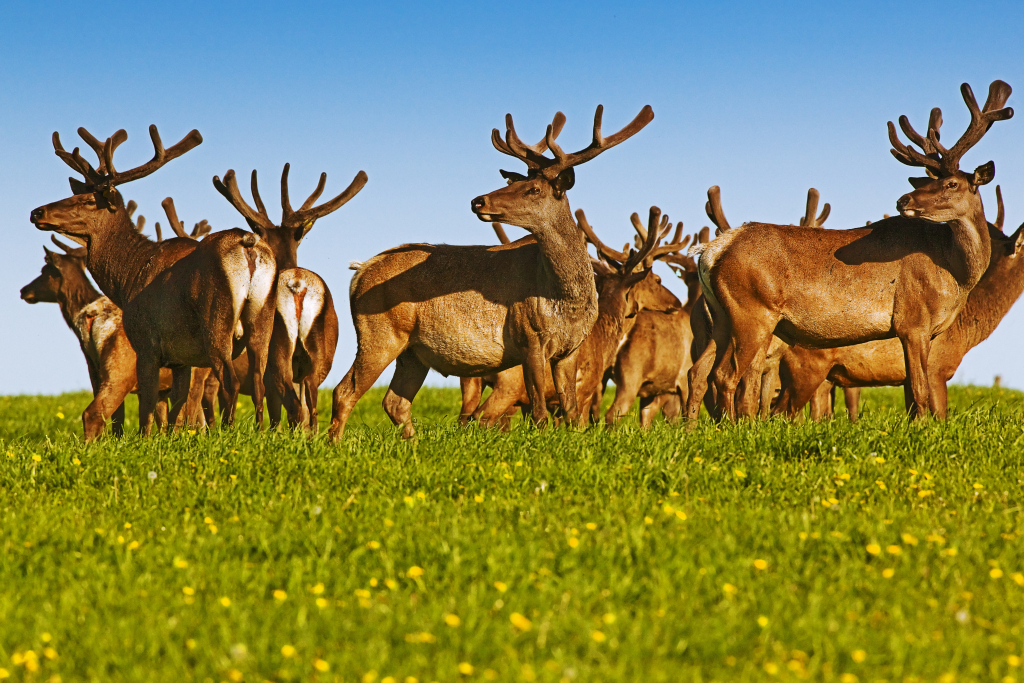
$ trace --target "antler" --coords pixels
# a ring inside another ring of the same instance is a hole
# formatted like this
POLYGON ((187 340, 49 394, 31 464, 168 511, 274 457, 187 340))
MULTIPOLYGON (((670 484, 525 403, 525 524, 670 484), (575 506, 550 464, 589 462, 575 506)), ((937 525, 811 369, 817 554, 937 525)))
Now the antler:
POLYGON ((156 126, 152 124, 149 129, 154 148, 154 157, 148 162, 125 172, 117 172, 113 164, 113 154, 117 147, 127 140, 128 135, 124 129, 120 129, 102 143, 83 127, 78 128, 78 133, 97 155, 100 164, 95 169, 81 156, 77 147, 70 155, 65 151, 60 142, 58 133, 53 133, 53 143, 56 154, 70 166, 85 177, 86 183, 73 183, 73 188, 82 191, 93 190, 103 185, 112 187, 148 176, 170 161, 182 155, 202 143, 202 137, 197 130, 193 130, 180 141, 168 149, 164 148, 156 126))
POLYGON ((520 159, 531 169, 542 171, 545 177, 553 178, 566 169, 587 162, 606 150, 619 144, 638 132, 652 120, 654 115, 650 105, 646 105, 631 123, 616 133, 606 138, 602 134, 603 105, 598 105, 595 115, 592 142, 585 149, 569 154, 565 153, 555 141, 566 118, 559 111, 551 124, 547 127, 544 142, 555 158, 551 159, 543 155, 544 148, 540 142, 533 146, 527 145, 521 141, 515 131, 511 114, 506 115, 506 135, 503 142, 497 129, 492 129, 492 142, 497 150, 520 159))
MULTIPOLYGON (((327 175, 324 171, 321 175, 318 185, 314 191, 296 212, 292 209, 289 198, 288 179, 290 164, 286 163, 281 177, 282 227, 294 228, 303 227, 303 236, 311 229, 315 221, 337 210, 355 196, 367 184, 368 176, 364 171, 360 170, 347 188, 340 194, 329 201, 317 206, 312 206, 324 191, 327 175)), ((255 198, 255 170, 253 185, 255 198)))
MULTIPOLYGON (((683 249, 689 244, 691 237, 687 236, 682 240, 683 223, 681 221, 677 223, 673 237, 670 241, 664 241, 672 225, 666 215, 661 222, 659 237, 663 242, 649 253, 645 262, 649 268, 655 260, 683 249)), ((630 218, 637 235, 634 241, 636 248, 640 249, 647 238, 648 233, 639 218, 638 214, 634 213, 630 218)))
POLYGON ((161 203, 171 227, 175 235, 180 238, 187 238, 188 236, 184 229, 184 223, 178 219, 174 203, 172 197, 166 197, 161 203))
MULTIPOLYGON (((622 266, 622 272, 631 273, 637 265, 643 263, 648 270, 652 266, 655 257, 653 255, 662 237, 672 226, 668 215, 662 216, 660 208, 652 206, 649 211, 649 219, 648 226, 643 244, 638 251, 631 251, 629 258, 622 266)), ((640 223, 638 213, 631 214, 631 220, 635 226, 640 223)), ((681 221, 675 234, 677 240, 682 228, 681 221)))
POLYGON ((982 138, 994 122, 1011 118, 1013 114, 1012 108, 1004 107, 1013 89, 1003 81, 997 80, 990 84, 989 95, 983 108, 979 108, 971 87, 966 83, 961 84, 961 94, 971 114, 971 122, 968 128, 952 148, 946 149, 939 143, 939 129, 942 123, 941 111, 935 107, 931 113, 927 138, 920 136, 910 125, 906 116, 899 117, 900 127, 911 141, 922 147, 923 154, 910 145, 905 145, 899 140, 892 121, 888 122, 889 139, 893 146, 891 151, 895 158, 906 165, 924 167, 934 176, 949 176, 959 170, 959 163, 964 154, 982 138))
POLYGON ((213 176, 213 185, 246 220, 250 227, 254 229, 258 227, 266 229, 272 229, 277 228, 269 216, 259 194, 257 184, 257 173, 254 169, 251 176, 251 187, 254 200, 258 208, 258 211, 251 208, 242 197, 237 184, 234 170, 230 169, 225 175, 223 181, 217 176, 213 176))
POLYGON ((212 227, 206 219, 203 220, 195 224, 193 229, 189 236, 193 239, 197 240, 201 239, 211 232, 212 227))
POLYGON ((1004 206, 1000 187, 998 184, 995 189, 997 201, 997 217, 994 225, 998 230, 1002 231, 1003 229, 1005 215, 1004 210, 1004 206))
POLYGON ((809 188, 807 196, 807 200, 805 214, 799 221, 799 225, 805 227, 821 227, 830 214, 830 205, 826 202, 823 208, 821 214, 815 217, 820 196, 818 191, 814 188, 809 188))
POLYGON ((497 222, 492 222, 492 227, 498 238, 500 243, 504 245, 511 243, 501 223, 497 222))
POLYGON ((594 245, 598 252, 606 258, 615 262, 622 263, 626 262, 629 258, 628 254, 623 252, 617 251, 606 245, 597 237, 586 218, 584 211, 578 208, 575 213, 579 226, 590 243, 594 245))
POLYGON ((716 236, 722 231, 726 231, 732 229, 727 220, 721 207, 720 190, 719 186, 716 185, 709 188, 707 192, 708 198, 705 208, 707 215, 717 227, 716 232, 716 236))
POLYGON ((58 247, 65 252, 66 255, 70 257, 81 258, 83 259, 87 257, 87 247, 82 246, 75 248, 57 239, 55 235, 51 235, 51 241, 58 247))

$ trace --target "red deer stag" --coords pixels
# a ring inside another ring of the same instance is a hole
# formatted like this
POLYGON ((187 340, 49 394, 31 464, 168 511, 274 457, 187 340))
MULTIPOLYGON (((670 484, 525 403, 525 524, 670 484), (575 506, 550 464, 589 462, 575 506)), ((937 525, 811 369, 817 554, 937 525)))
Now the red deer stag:
MULTIPOLYGON (((936 415, 941 418, 947 414, 947 386, 968 351, 987 339, 1024 290, 1024 259, 1020 258, 1024 237, 1024 224, 1009 238, 1002 232, 1003 216, 1001 193, 997 187, 999 210, 997 220, 988 228, 992 245, 988 269, 968 297, 965 305, 952 325, 933 340, 928 361, 929 379, 936 415)), ((906 385, 906 370, 902 348, 898 340, 888 339, 832 349, 810 349, 799 346, 792 347, 784 355, 781 368, 784 388, 774 412, 797 415, 814 392, 814 384, 827 380, 845 387, 906 385)), ((907 394, 907 410, 913 410, 912 396, 907 394)), ((812 418, 816 412, 812 400, 812 418)))
POLYGON ((353 406, 389 364, 397 359, 395 372, 383 403, 385 411, 407 438, 414 435, 410 405, 431 367, 445 375, 478 376, 523 364, 533 420, 539 425, 548 421, 544 394, 545 366, 551 364, 556 390, 568 421, 575 422, 578 413, 575 386, 577 351, 597 318, 597 296, 593 272, 585 242, 570 209, 566 193, 575 184, 574 168, 631 137, 654 118, 649 105, 623 130, 606 138, 601 132, 602 106, 597 107, 591 144, 579 152, 567 154, 554 142, 563 117, 560 113, 547 128, 544 146, 552 151, 554 158, 545 157, 542 145, 529 146, 520 140, 508 115, 504 140, 496 128, 491 135, 496 150, 525 162, 528 175, 502 171, 509 185, 471 200, 471 210, 483 221, 517 225, 529 231, 538 241, 515 248, 416 244, 400 246, 369 259, 355 273, 350 288, 351 309, 358 339, 357 359, 334 392, 331 438, 339 440, 353 406))
MULTIPOLYGON (((645 309, 670 310, 680 305, 678 299, 660 283, 660 278, 651 271, 654 259, 684 247, 679 241, 682 228, 680 222, 672 242, 662 246, 657 245, 671 228, 667 215, 662 217, 658 207, 651 207, 648 230, 644 228, 637 214, 631 216, 634 228, 643 239, 636 251, 628 250, 628 246, 621 252, 608 247, 597 236, 588 222, 582 209, 576 211, 577 220, 588 241, 595 246, 601 258, 593 260, 598 298, 598 316, 593 328, 578 350, 576 386, 579 405, 578 423, 582 425, 588 420, 599 421, 604 375, 613 362, 619 342, 632 326, 638 312, 645 309)), ((508 425, 508 416, 517 407, 530 408, 522 365, 497 373, 493 391, 472 416, 485 426, 499 424, 505 429, 508 425)), ((554 389, 552 376, 548 370, 545 380, 545 399, 550 409, 561 409, 554 389)))
MULTIPOLYGON (((694 419, 713 367, 718 404, 732 420, 736 417, 735 392, 740 379, 756 359, 763 358, 775 334, 786 343, 817 347, 835 347, 898 336, 902 344, 916 416, 935 408, 928 378, 928 357, 932 339, 951 325, 989 263, 990 239, 978 188, 994 178, 994 162, 988 162, 969 174, 959 170, 959 160, 996 121, 1011 118, 1013 109, 1003 108, 1011 89, 1003 81, 994 81, 984 108, 980 109, 967 83, 961 88, 972 122, 958 142, 947 150, 938 141, 937 126, 929 126, 928 138, 919 135, 902 116, 899 123, 909 138, 923 148, 923 153, 901 143, 890 121, 889 131, 895 157, 904 164, 926 168, 933 177, 911 180, 916 189, 896 202, 901 215, 860 229, 807 231, 803 228, 756 223, 727 231, 700 251, 698 263, 702 289, 715 319, 712 341, 690 371, 691 389, 687 415, 694 419), (773 268, 762 268, 764 254, 773 254, 773 268)), ((936 108, 931 120, 942 118, 936 108)))
POLYGON ((251 189, 256 209, 251 208, 240 193, 233 170, 229 170, 222 181, 216 176, 213 180, 214 186, 245 219, 251 229, 273 249, 277 267, 276 311, 270 345, 267 403, 272 427, 279 423, 283 404, 292 427, 301 426, 316 432, 318 425, 318 388, 330 372, 338 340, 338 321, 330 291, 324 280, 317 274, 297 266, 297 248, 317 220, 337 210, 355 196, 365 185, 369 178, 360 170, 348 187, 336 197, 314 207, 325 188, 327 173, 322 173, 317 187, 297 211, 291 207, 288 188, 289 164, 285 164, 281 179, 282 217, 278 225, 271 220, 258 191, 256 170, 251 174, 251 189))
POLYGON ((136 353, 141 435, 150 435, 158 396, 160 367, 170 367, 173 375, 171 423, 176 423, 189 392, 192 367, 211 367, 230 399, 223 422, 232 425, 238 384, 231 363, 233 356, 245 349, 257 371, 255 398, 257 423, 262 424, 262 381, 273 313, 272 303, 268 305, 274 284, 274 260, 270 249, 256 236, 237 229, 216 233, 199 242, 177 238, 154 243, 135 232, 117 187, 149 175, 202 142, 199 132, 194 130, 173 147, 165 150, 155 126, 149 127, 155 156, 148 162, 124 172, 114 169, 113 152, 128 136, 122 129, 102 143, 81 127, 78 132, 101 160, 95 169, 77 150, 66 152, 55 132, 53 142, 57 156, 82 175, 85 181, 70 180, 74 196, 32 210, 30 218, 38 229, 60 232, 88 246, 87 266, 101 289, 123 312, 124 329, 136 353))

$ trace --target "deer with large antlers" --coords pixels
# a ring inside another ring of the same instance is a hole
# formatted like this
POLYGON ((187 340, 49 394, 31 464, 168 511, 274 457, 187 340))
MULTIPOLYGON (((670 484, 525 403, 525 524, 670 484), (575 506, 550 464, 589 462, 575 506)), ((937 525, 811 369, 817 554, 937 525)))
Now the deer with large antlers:
POLYGON ((245 349, 256 371, 254 398, 258 424, 262 423, 263 375, 273 313, 274 259, 270 249, 256 236, 236 228, 214 234, 201 241, 174 238, 156 244, 139 235, 132 226, 118 186, 147 176, 203 142, 195 129, 174 146, 165 149, 155 126, 149 127, 155 153, 151 161, 126 171, 117 171, 112 160, 116 148, 128 138, 122 129, 102 143, 81 127, 78 132, 100 159, 95 169, 76 149, 66 153, 56 132, 52 139, 57 156, 82 175, 84 180, 70 179, 73 196, 32 210, 30 218, 38 229, 58 232, 88 246, 87 266, 102 291, 122 310, 124 329, 136 354, 141 434, 150 435, 158 396, 160 368, 170 367, 173 375, 171 422, 176 424, 191 385, 191 367, 210 367, 230 399, 223 421, 232 425, 238 384, 230 361, 245 349))
POLYGON ((967 83, 960 88, 972 117, 968 129, 953 147, 946 149, 939 143, 938 126, 942 113, 933 110, 927 137, 917 134, 904 116, 899 119, 902 130, 925 151, 921 152, 900 142, 891 121, 888 127, 895 157, 904 164, 926 168, 930 177, 910 179, 916 189, 896 202, 901 216, 853 230, 807 230, 803 228, 756 223, 725 231, 704 248, 697 248, 701 286, 715 321, 712 342, 690 370, 691 388, 687 414, 694 419, 712 368, 720 406, 732 420, 736 417, 735 393, 739 382, 756 358, 763 358, 774 335, 791 345, 836 347, 898 336, 903 348, 915 416, 936 408, 929 382, 928 359, 933 337, 950 327, 989 264, 990 237, 978 188, 994 178, 994 162, 987 162, 970 174, 959 170, 960 157, 980 140, 994 122, 1011 118, 1013 109, 1003 108, 1012 90, 1003 81, 994 81, 984 108, 979 107, 967 83), (762 266, 765 253, 773 256, 771 269, 762 266))
MULTIPOLYGON (((82 414, 85 441, 92 441, 102 433, 109 418, 114 436, 123 435, 125 396, 136 389, 135 353, 128 341, 121 322, 121 311, 95 289, 86 274, 86 248, 73 248, 51 236, 52 242, 65 253, 53 252, 44 247, 45 261, 40 276, 21 289, 21 298, 29 303, 50 302, 57 303, 69 328, 75 333, 87 365, 94 398, 82 414)), ((156 415, 158 425, 166 425, 167 411, 165 396, 161 395, 156 415)), ((166 370, 161 372, 161 391, 166 392, 171 386, 171 372, 166 370)), ((140 232, 146 221, 141 215, 134 226, 140 232)), ((134 202, 129 202, 130 213, 134 211, 134 202)))
POLYGON ((397 360, 395 372, 383 403, 385 411, 407 438, 413 435, 410 404, 431 367, 445 375, 478 376, 523 364, 532 417, 537 424, 547 423, 547 409, 544 398, 545 367, 551 365, 556 390, 567 420, 574 423, 578 412, 575 387, 577 351, 597 318, 597 292, 586 244, 569 207, 567 193, 575 182, 574 168, 631 137, 654 118, 649 105, 624 129, 605 138, 601 129, 603 108, 597 107, 591 144, 577 153, 565 153, 555 141, 565 119, 560 112, 548 127, 543 142, 530 146, 520 140, 508 115, 504 140, 496 128, 491 139, 496 149, 527 164, 528 175, 501 171, 509 185, 471 200, 471 209, 482 221, 521 226, 538 240, 517 248, 415 244, 394 248, 366 261, 355 274, 349 290, 359 349, 353 365, 334 392, 331 438, 340 438, 352 408, 391 362, 397 360), (544 156, 549 148, 554 158, 544 156))
POLYGON ((355 196, 369 180, 363 171, 359 171, 348 187, 336 197, 319 205, 315 205, 325 188, 327 174, 322 173, 317 187, 297 211, 291 207, 288 186, 289 164, 285 164, 281 179, 282 217, 278 225, 270 217, 258 191, 257 174, 254 169, 251 176, 251 190, 256 209, 252 208, 241 195, 233 170, 229 170, 222 181, 218 176, 213 179, 214 186, 245 219, 250 228, 271 246, 277 265, 277 286, 276 309, 270 346, 269 382, 267 399, 272 427, 278 425, 283 404, 291 427, 301 426, 314 431, 318 428, 318 388, 330 373, 338 339, 338 321, 331 293, 325 281, 316 273, 297 266, 297 248, 317 220, 337 210, 355 196))
MULTIPOLYGON (((1024 224, 1008 237, 1002 232, 1004 215, 1000 191, 997 186, 998 216, 988 229, 992 245, 989 265, 982 278, 969 295, 966 303, 953 324, 933 340, 928 361, 929 379, 936 416, 945 417, 947 410, 947 382, 951 380, 967 352, 988 338, 1024 290, 1024 268, 1021 250, 1024 245, 1024 224)), ((784 354, 781 369, 783 389, 774 412, 797 415, 808 401, 812 401, 812 417, 816 417, 814 384, 826 381, 845 387, 905 385, 907 374, 899 340, 887 339, 833 349, 816 349, 794 346, 784 354)), ((907 410, 914 410, 912 396, 907 392, 907 410)))
MULTIPOLYGON (((578 350, 576 386, 579 407, 578 422, 598 421, 605 373, 612 364, 621 338, 630 330, 638 312, 645 309, 671 310, 680 306, 678 299, 660 283, 660 278, 651 271, 654 259, 681 249, 686 245, 678 241, 683 227, 680 223, 671 242, 664 245, 658 244, 671 228, 667 216, 662 216, 658 207, 651 207, 648 227, 644 228, 637 214, 631 215, 631 221, 638 234, 638 250, 615 250, 603 243, 588 222, 582 208, 576 211, 577 220, 587 239, 597 249, 600 259, 593 260, 598 298, 598 315, 592 330, 578 350)), ((508 426, 508 416, 513 408, 530 406, 522 365, 498 373, 494 383, 494 390, 472 416, 485 426, 500 425, 504 428, 508 426)), ((561 409, 549 370, 545 382, 545 399, 549 408, 561 409)))

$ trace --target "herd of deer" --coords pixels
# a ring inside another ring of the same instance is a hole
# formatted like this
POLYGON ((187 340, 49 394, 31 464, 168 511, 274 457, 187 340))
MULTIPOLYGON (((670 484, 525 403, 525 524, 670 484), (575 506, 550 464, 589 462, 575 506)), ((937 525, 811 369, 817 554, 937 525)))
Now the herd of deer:
MULTIPOLYGON (((506 428, 517 409, 540 425, 552 414, 569 424, 597 423, 607 380, 615 382, 615 398, 604 419, 612 425, 640 398, 640 422, 646 428, 660 411, 670 420, 696 420, 702 402, 713 417, 800 416, 809 402, 813 419, 831 413, 835 386, 844 388, 851 420, 857 417, 858 387, 903 384, 910 415, 946 415, 946 386, 967 351, 988 337, 1024 289, 1024 268, 1020 264, 1024 225, 1011 236, 1004 235, 1002 197, 994 224, 986 220, 979 189, 995 177, 992 161, 966 173, 958 162, 995 122, 1011 118, 1009 85, 995 80, 982 108, 966 83, 960 89, 972 117, 968 129, 950 149, 940 144, 941 111, 934 108, 923 136, 901 115, 899 125, 912 144, 902 144, 891 121, 888 133, 896 160, 926 171, 896 203, 900 215, 851 230, 824 230, 829 204, 818 214, 818 192, 811 188, 799 226, 748 222, 734 229, 725 218, 718 186, 709 189, 706 210, 716 229, 713 240, 707 227, 691 238, 653 206, 646 224, 633 213, 634 242, 617 251, 599 238, 581 209, 572 214, 566 195, 575 182, 574 169, 636 134, 655 117, 649 105, 627 126, 609 137, 602 133, 602 107, 597 107, 591 144, 568 154, 556 142, 566 118, 558 112, 538 144, 524 144, 507 115, 505 135, 492 131, 494 148, 525 163, 527 174, 501 170, 508 185, 470 201, 478 219, 494 224, 498 246, 404 245, 351 265, 350 306, 359 348, 352 366, 334 391, 330 438, 339 439, 354 405, 393 361, 396 370, 382 404, 406 438, 414 434, 410 405, 430 369, 463 378, 461 421, 506 428), (658 259, 668 264, 686 284, 687 302, 679 301, 651 270, 658 259), (500 224, 522 227, 531 234, 510 242, 500 224), (481 404, 485 384, 493 389, 481 404)), ((122 129, 102 143, 82 127, 78 132, 99 158, 95 167, 75 149, 68 154, 54 132, 54 152, 84 179, 70 179, 73 196, 32 210, 31 223, 77 241, 77 248, 53 239, 63 253, 46 250, 43 273, 20 292, 24 300, 57 302, 86 357, 95 398, 82 415, 86 441, 101 435, 109 418, 115 434, 123 433, 125 396, 138 391, 140 433, 150 435, 153 426, 212 425, 216 398, 224 425, 232 425, 239 393, 251 394, 260 426, 265 397, 273 427, 285 409, 290 426, 317 429, 317 390, 332 368, 339 323, 325 279, 297 265, 297 248, 316 221, 351 200, 368 181, 362 170, 339 196, 318 205, 327 174, 297 211, 290 203, 287 163, 281 178, 281 220, 271 220, 252 172, 250 206, 230 170, 212 184, 244 218, 249 228, 212 232, 204 220, 188 234, 169 196, 163 204, 174 238, 150 240, 117 187, 150 174, 203 142, 197 130, 165 150, 155 126, 149 127, 155 153, 149 162, 124 172, 114 168, 113 153, 128 136, 122 129)))

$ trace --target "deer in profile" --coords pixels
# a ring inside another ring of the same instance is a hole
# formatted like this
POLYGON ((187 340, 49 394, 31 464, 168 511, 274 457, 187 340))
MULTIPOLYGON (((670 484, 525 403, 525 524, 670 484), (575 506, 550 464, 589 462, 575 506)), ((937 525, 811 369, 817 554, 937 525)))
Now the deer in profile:
POLYGON ((150 161, 126 171, 117 171, 112 160, 116 148, 128 138, 122 129, 102 143, 81 127, 78 132, 100 159, 95 169, 76 149, 71 153, 65 151, 56 132, 52 139, 57 156, 83 176, 84 180, 70 179, 73 196, 32 210, 30 218, 38 229, 58 232, 88 246, 87 266, 102 291, 122 310, 124 330, 137 355, 136 366, 139 394, 140 434, 150 435, 159 392, 160 368, 171 368, 173 380, 170 422, 177 424, 190 389, 192 367, 210 367, 231 399, 222 421, 232 425, 238 384, 230 361, 244 350, 249 354, 256 378, 254 396, 258 424, 262 423, 263 375, 273 313, 274 260, 271 250, 255 235, 236 229, 215 233, 200 242, 175 237, 156 244, 138 234, 131 223, 118 187, 149 175, 202 142, 200 134, 194 130, 170 149, 165 149, 155 126, 149 127, 155 154, 150 161))
MULTIPOLYGON (((120 310, 94 288, 86 273, 86 248, 74 248, 51 236, 54 244, 62 250, 63 254, 44 249, 44 265, 39 276, 21 290, 21 298, 29 304, 44 302, 57 303, 68 327, 74 332, 86 361, 94 398, 82 414, 85 441, 89 442, 101 435, 109 418, 114 436, 120 437, 123 433, 124 419, 124 397, 136 389, 135 356, 122 327, 120 310)), ((167 420, 166 400, 163 395, 156 413, 157 424, 164 426, 167 420)), ((161 390, 165 392, 171 385, 170 371, 162 371, 161 376, 161 390)), ((141 215, 134 225, 140 232, 146 221, 141 215)), ((134 211, 133 201, 128 206, 134 211)))
MULTIPOLYGON (((647 308, 669 310, 680 305, 678 299, 660 283, 660 279, 651 269, 655 258, 682 249, 685 245, 679 242, 683 224, 677 227, 675 236, 670 243, 658 246, 672 226, 657 207, 652 207, 649 214, 649 226, 645 229, 637 214, 631 215, 631 221, 641 240, 637 251, 629 250, 617 251, 602 242, 591 227, 582 209, 576 211, 577 221, 588 241, 595 246, 601 259, 592 259, 598 293, 598 315, 591 332, 580 346, 577 363, 576 389, 579 402, 578 424, 598 421, 605 373, 612 363, 620 340, 632 326, 638 312, 647 308)), ((522 366, 497 373, 493 391, 473 415, 484 427, 499 424, 505 429, 508 425, 508 416, 517 407, 530 407, 522 366)), ((561 411, 549 373, 546 378, 545 397, 549 409, 561 411)))
MULTIPOLYGON (((930 177, 911 179, 916 190, 901 197, 896 205, 901 215, 853 230, 807 230, 803 228, 756 223, 729 230, 696 252, 702 289, 715 323, 712 341, 691 369, 687 415, 694 419, 711 370, 714 374, 718 404, 732 420, 736 417, 735 393, 739 382, 757 358, 763 358, 775 335, 791 346, 836 347, 895 337, 902 343, 915 416, 936 408, 929 383, 928 358, 933 338, 951 326, 989 263, 990 237, 978 188, 992 180, 996 168, 990 161, 969 174, 959 169, 959 161, 967 150, 976 145, 994 122, 1011 118, 1013 109, 1003 108, 1012 90, 1003 81, 994 81, 984 108, 980 109, 968 84, 960 88, 971 115, 971 125, 954 146, 946 150, 938 140, 937 125, 930 125, 927 137, 917 134, 904 116, 899 119, 902 130, 923 152, 900 142, 891 121, 888 127, 895 157, 904 164, 926 168, 930 177), (763 268, 764 254, 773 254, 773 268, 763 268)), ((934 110, 931 121, 941 120, 941 112, 934 110)))
MULTIPOLYGON (((952 325, 933 340, 928 361, 929 381, 937 417, 944 418, 947 413, 947 386, 967 352, 989 337, 1024 290, 1024 268, 1021 249, 1024 244, 1024 224, 1010 237, 1003 233, 1004 214, 1000 189, 996 187, 998 213, 994 224, 988 226, 991 243, 989 266, 952 325)), ((797 415, 808 401, 812 401, 811 416, 816 417, 814 382, 831 382, 844 387, 906 385, 906 370, 901 343, 894 338, 832 349, 816 349, 794 346, 784 354, 781 367, 783 387, 775 413, 797 415)), ((908 412, 914 409, 911 393, 905 391, 908 412)))
POLYGON ((471 200, 471 210, 480 220, 519 226, 531 233, 537 241, 516 248, 417 244, 397 247, 369 259, 355 273, 349 290, 358 346, 355 362, 335 390, 330 436, 339 440, 352 408, 392 361, 398 362, 383 404, 386 413, 408 438, 415 432, 411 419, 411 403, 431 367, 444 375, 479 376, 523 364, 532 420, 539 425, 548 421, 544 394, 545 368, 550 364, 556 391, 567 421, 575 423, 578 412, 575 382, 578 350, 597 318, 597 292, 586 244, 569 207, 567 194, 575 182, 574 167, 586 162, 631 137, 651 121, 654 113, 648 105, 632 122, 616 134, 604 137, 601 127, 603 107, 596 108, 592 142, 580 152, 565 153, 555 140, 564 118, 560 113, 547 128, 544 145, 530 146, 520 140, 508 115, 504 140, 496 128, 491 135, 494 148, 527 164, 527 175, 502 170, 507 186, 471 200), (543 154, 549 148, 554 158, 543 154))
POLYGON ((317 220, 337 210, 355 196, 365 185, 369 178, 360 170, 348 187, 333 199, 314 206, 325 189, 326 173, 321 174, 318 186, 297 211, 291 207, 288 185, 289 164, 285 164, 281 178, 282 217, 278 224, 271 219, 259 194, 256 170, 251 174, 251 190, 256 209, 252 208, 241 195, 233 170, 228 170, 222 182, 218 176, 213 179, 214 186, 245 219, 251 230, 272 248, 277 266, 277 281, 274 322, 270 345, 267 400, 272 428, 279 423, 283 404, 291 427, 301 426, 314 432, 318 427, 318 388, 330 373, 338 339, 338 321, 329 287, 318 274, 297 266, 297 248, 317 220))

